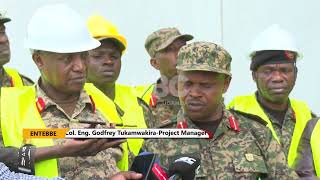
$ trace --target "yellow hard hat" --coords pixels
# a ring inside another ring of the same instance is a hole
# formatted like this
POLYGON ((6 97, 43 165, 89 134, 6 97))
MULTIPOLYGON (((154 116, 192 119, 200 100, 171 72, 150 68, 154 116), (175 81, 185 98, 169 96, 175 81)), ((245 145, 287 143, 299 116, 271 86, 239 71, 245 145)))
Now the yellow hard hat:
POLYGON ((121 49, 122 53, 123 53, 126 48, 127 44, 125 37, 118 33, 117 27, 109 21, 104 18, 103 16, 99 15, 92 15, 94 16, 90 16, 87 22, 87 24, 89 31, 93 37, 100 41, 106 39, 113 39, 118 44, 121 49))

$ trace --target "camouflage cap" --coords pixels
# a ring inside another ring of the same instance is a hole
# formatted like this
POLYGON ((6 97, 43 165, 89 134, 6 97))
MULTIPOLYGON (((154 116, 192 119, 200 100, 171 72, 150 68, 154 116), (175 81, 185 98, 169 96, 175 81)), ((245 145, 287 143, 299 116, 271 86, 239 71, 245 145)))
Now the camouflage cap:
POLYGON ((2 23, 2 24, 10 21, 12 20, 4 15, 6 14, 2 11, 0 11, 0 23, 2 23))
POLYGON ((208 42, 193 42, 182 47, 179 52, 178 56, 177 65, 176 69, 183 71, 194 71, 192 70, 207 71, 222 73, 231 76, 231 62, 232 58, 230 54, 222 47, 216 44, 208 42))
POLYGON ((167 47, 178 38, 182 38, 187 41, 192 40, 193 38, 193 36, 188 34, 181 34, 177 28, 163 28, 154 32, 148 36, 145 42, 145 47, 147 51, 151 57, 154 57, 156 53, 157 52, 166 48, 167 47))

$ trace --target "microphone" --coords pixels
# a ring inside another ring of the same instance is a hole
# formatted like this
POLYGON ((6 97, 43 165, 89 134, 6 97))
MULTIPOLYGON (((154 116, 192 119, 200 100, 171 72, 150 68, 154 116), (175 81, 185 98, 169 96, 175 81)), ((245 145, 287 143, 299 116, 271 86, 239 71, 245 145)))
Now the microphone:
POLYGON ((157 163, 155 162, 152 167, 152 172, 149 179, 152 180, 168 180, 168 177, 167 170, 157 163))
POLYGON ((156 158, 156 155, 150 152, 142 152, 135 158, 130 169, 132 171, 134 171, 143 174, 143 179, 146 180, 168 180, 168 177, 167 170, 160 165, 160 161, 159 158, 156 158))
POLYGON ((185 180, 193 180, 196 174, 200 167, 200 159, 198 158, 188 156, 184 156, 177 159, 170 165, 169 170, 169 180, 176 180, 180 179, 185 180))

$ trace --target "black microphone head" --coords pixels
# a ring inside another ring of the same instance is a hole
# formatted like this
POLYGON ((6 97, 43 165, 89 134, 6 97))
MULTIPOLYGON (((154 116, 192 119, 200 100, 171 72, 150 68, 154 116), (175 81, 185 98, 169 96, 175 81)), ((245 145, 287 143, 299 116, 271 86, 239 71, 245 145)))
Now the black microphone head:
POLYGON ((133 171, 143 174, 143 179, 145 180, 149 179, 149 177, 151 174, 151 170, 156 159, 156 155, 152 153, 148 152, 142 152, 144 153, 140 153, 137 157, 136 156, 131 166, 130 170, 133 171))
POLYGON ((193 180, 196 174, 196 172, 200 166, 200 159, 195 157, 189 156, 182 156, 174 161, 170 166, 169 169, 169 175, 171 176, 173 175, 177 175, 181 176, 183 180, 193 180))

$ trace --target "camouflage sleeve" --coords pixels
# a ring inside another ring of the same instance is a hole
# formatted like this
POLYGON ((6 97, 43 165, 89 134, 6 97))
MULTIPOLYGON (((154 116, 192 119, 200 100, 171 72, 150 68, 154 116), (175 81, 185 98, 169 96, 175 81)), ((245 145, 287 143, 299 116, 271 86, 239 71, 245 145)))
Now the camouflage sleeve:
MULTIPOLYGON (((99 153, 103 153, 103 158, 107 160, 108 162, 108 163, 106 170, 108 178, 110 176, 111 176, 117 172, 119 172, 119 170, 117 166, 117 162, 121 160, 123 155, 123 151, 120 144, 120 146, 111 148, 109 148, 99 153)), ((99 121, 108 122, 104 125, 96 125, 95 129, 96 128, 113 128, 107 119, 106 120, 98 109, 96 112, 97 120, 99 121)))
POLYGON ((251 127, 251 131, 257 140, 257 143, 260 147, 262 153, 265 159, 266 164, 268 168, 269 173, 268 174, 268 179, 299 179, 297 175, 293 170, 288 167, 287 163, 287 159, 284 152, 283 152, 281 147, 275 139, 274 139, 270 130, 262 124, 254 121, 250 122, 251 127))
POLYGON ((120 161, 122 158, 123 152, 121 147, 117 147, 113 148, 109 148, 108 151, 111 152, 112 156, 112 157, 115 161, 116 162, 120 161))
POLYGON ((143 111, 144 119, 147 127, 150 128, 154 127, 153 123, 151 122, 155 122, 155 118, 153 114, 152 115, 152 111, 149 107, 142 99, 138 97, 137 100, 138 100, 138 104, 142 107, 143 111))

